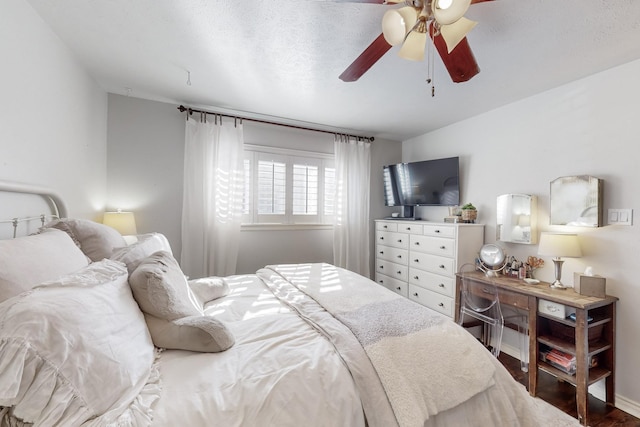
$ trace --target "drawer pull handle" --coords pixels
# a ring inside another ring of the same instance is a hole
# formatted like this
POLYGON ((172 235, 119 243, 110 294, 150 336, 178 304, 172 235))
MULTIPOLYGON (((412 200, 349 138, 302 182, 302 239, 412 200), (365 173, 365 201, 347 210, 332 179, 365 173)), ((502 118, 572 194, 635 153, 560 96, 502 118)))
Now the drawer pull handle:
POLYGON ((401 291, 401 287, 397 286, 399 287, 396 287, 396 290, 401 291))
POLYGON ((445 269, 445 266, 444 265, 440 265, 439 268, 444 269, 445 269))
POLYGON ((440 249, 445 250, 446 248, 446 246, 442 245, 444 246, 440 246, 440 249))
POLYGON ((440 307, 444 307, 444 305, 441 301, 438 305, 440 307))
POLYGON ((438 286, 441 288, 444 288, 446 286, 442 283, 441 282, 438 286))
POLYGON ((418 242, 417 240, 415 243, 416 246, 419 246, 420 244, 419 240, 418 242))
POLYGON ((411 230, 411 227, 407 227, 406 230, 409 231, 411 230))
POLYGON ((402 243, 402 239, 398 239, 398 243, 402 243))
POLYGON ((397 274, 400 275, 403 273, 401 271, 397 271, 397 274))
POLYGON ((380 255, 384 254, 384 251, 380 251, 379 254, 382 254, 380 255))
POLYGON ((385 282, 383 280, 379 280, 379 283, 383 284, 385 282))
POLYGON ((386 225, 385 225, 382 227, 386 229, 389 227, 386 225))
POLYGON ((382 236, 378 239, 380 240, 384 240, 384 237, 382 236))
POLYGON ((402 258, 402 255, 397 255, 397 258, 400 259, 402 258))
POLYGON ((378 267, 381 269, 384 269, 384 266, 382 265, 378 267))
POLYGON ((414 292, 413 295, 414 297, 418 297, 418 293, 416 292, 414 292))
POLYGON ((440 231, 441 230, 437 229, 433 232, 438 233, 440 233, 440 231))
POLYGON ((416 280, 419 280, 419 276, 414 276, 415 281, 416 280))
POLYGON ((415 264, 416 263, 419 263, 419 259, 414 259, 415 264))

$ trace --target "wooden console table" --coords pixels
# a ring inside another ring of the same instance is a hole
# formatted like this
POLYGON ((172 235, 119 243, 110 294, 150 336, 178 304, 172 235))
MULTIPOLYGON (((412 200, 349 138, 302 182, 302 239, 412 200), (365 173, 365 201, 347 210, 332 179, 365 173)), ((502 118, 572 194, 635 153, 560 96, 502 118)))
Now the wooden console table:
MULTIPOLYGON (((587 425, 588 411, 588 386, 602 379, 606 380, 606 404, 615 405, 615 307, 618 297, 608 296, 601 298, 584 296, 575 292, 572 288, 561 290, 550 288, 548 283, 544 282, 534 285, 528 285, 522 280, 501 276, 487 278, 481 271, 470 275, 472 293, 482 296, 484 287, 492 282, 497 286, 500 303, 524 310, 528 313, 529 345, 529 395, 536 396, 537 389, 538 368, 576 386, 577 417, 581 424, 587 425), (576 356, 576 375, 571 375, 540 359, 540 347, 555 349, 576 356), (558 314, 554 310, 575 311, 575 321, 565 318, 565 312, 558 314), (597 358, 597 366, 590 367, 591 358, 597 358), (551 307, 551 310, 538 310, 542 300, 542 308, 551 307)), ((456 284, 455 321, 459 320, 460 304, 461 278, 458 274, 456 284)))

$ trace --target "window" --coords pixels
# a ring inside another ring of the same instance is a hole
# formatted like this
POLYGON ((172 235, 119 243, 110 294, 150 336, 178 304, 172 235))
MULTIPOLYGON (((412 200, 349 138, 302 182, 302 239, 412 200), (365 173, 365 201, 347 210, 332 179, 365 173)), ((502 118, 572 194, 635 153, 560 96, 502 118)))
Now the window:
POLYGON ((332 224, 334 210, 335 172, 333 165, 333 155, 245 145, 245 156, 244 223, 249 224, 332 224))

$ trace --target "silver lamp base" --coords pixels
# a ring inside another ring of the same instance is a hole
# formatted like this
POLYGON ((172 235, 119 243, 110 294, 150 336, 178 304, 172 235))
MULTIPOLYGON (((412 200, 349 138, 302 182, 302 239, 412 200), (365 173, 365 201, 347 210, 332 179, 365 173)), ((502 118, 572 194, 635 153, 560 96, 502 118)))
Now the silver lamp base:
POLYGON ((560 279, 561 279, 562 266, 564 262, 564 260, 563 260, 558 257, 553 259, 555 271, 555 278, 554 282, 550 284, 550 288, 562 290, 566 290, 568 288, 562 284, 560 279))

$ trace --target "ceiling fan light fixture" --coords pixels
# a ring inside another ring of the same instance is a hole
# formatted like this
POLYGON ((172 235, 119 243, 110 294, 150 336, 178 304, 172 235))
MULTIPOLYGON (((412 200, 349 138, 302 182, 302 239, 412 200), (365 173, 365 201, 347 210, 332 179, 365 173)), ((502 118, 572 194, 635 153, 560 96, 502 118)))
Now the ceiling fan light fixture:
POLYGON ((424 56, 425 48, 427 40, 427 33, 415 30, 409 33, 398 54, 401 58, 409 60, 418 61, 424 60, 424 56))
POLYGON ((440 32, 447 46, 448 53, 450 53, 466 36, 477 24, 477 22, 468 19, 463 17, 452 24, 440 26, 440 32))
POLYGON ((448 25, 460 20, 466 12, 471 4, 471 0, 434 0, 431 5, 434 19, 441 25, 448 25))
POLYGON ((399 45, 404 41, 407 34, 413 27, 417 19, 416 8, 409 6, 398 9, 389 10, 385 13, 382 20, 382 29, 385 40, 392 46, 399 45))

